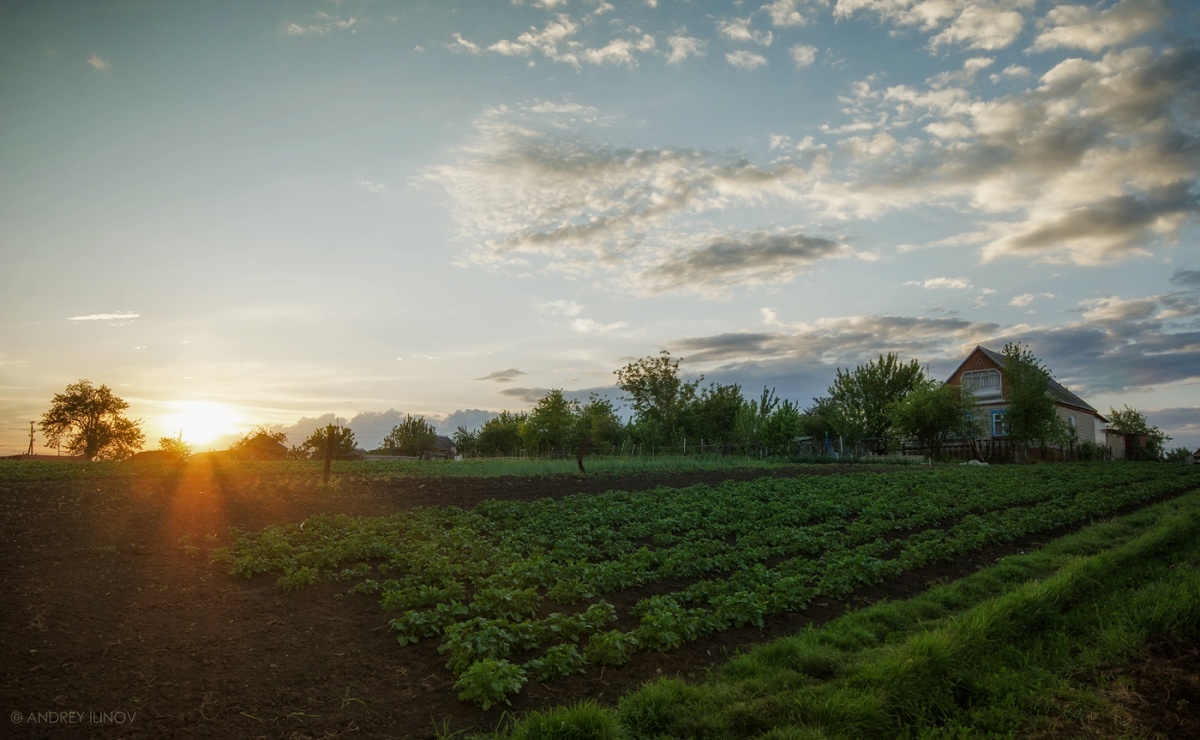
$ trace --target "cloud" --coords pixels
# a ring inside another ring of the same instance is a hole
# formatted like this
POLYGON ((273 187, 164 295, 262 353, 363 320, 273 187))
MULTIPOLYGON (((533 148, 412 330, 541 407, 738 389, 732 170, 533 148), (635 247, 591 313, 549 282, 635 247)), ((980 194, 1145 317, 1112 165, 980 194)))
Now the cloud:
POLYGON ((1152 298, 1124 300, 1114 296, 1104 298, 1088 299, 1081 302, 1084 319, 1090 322, 1123 322, 1144 320, 1151 317, 1156 313, 1158 306, 1158 301, 1152 298))
POLYGON ((464 39, 460 33, 456 32, 452 34, 453 42, 448 45, 449 50, 455 53, 467 53, 473 55, 479 55, 483 52, 480 46, 468 40, 464 39))
POLYGON ((579 25, 574 22, 565 14, 559 14, 542 29, 535 27, 517 37, 516 41, 502 40, 489 46, 487 50, 508 56, 528 56, 537 51, 546 58, 556 62, 564 63, 580 68, 579 57, 571 51, 562 51, 558 48, 578 33, 579 25))
POLYGON ((529 374, 516 368, 508 368, 510 369, 495 371, 475 380, 490 381, 500 383, 506 383, 513 382, 517 377, 529 374))
POLYGON ((583 61, 600 66, 605 65, 633 67, 637 67, 636 53, 643 53, 653 51, 656 45, 654 38, 647 34, 643 34, 639 39, 619 39, 611 41, 603 47, 592 49, 585 49, 580 53, 583 61))
POLYGON ((738 50, 725 55, 727 62, 731 65, 740 69, 747 70, 751 70, 765 66, 769 63, 766 58, 759 54, 743 50, 738 50))
POLYGON ((98 54, 94 53, 85 61, 88 65, 99 71, 110 71, 113 69, 112 65, 98 54))
POLYGON ((960 277, 956 278, 936 277, 934 278, 928 278, 923 281, 909 281, 904 284, 907 285, 921 287, 927 290, 940 289, 951 289, 955 290, 968 289, 973 287, 971 281, 965 278, 960 277))
POLYGON ((1027 293, 1015 296, 1010 300, 1009 305, 1016 307, 1025 307, 1029 305, 1034 301, 1035 297, 1032 293, 1027 293))
POLYGON ((140 313, 130 312, 116 312, 114 313, 104 313, 75 316, 67 318, 68 321, 80 322, 101 321, 129 321, 140 317, 140 313))
POLYGON ((773 40, 773 35, 771 31, 757 31, 751 28, 752 17, 737 19, 718 20, 716 24, 719 34, 727 40, 739 43, 753 43, 764 46, 770 46, 773 40))
POLYGON ((550 315, 574 317, 580 315, 584 307, 580 304, 574 301, 568 300, 559 300, 550 302, 539 304, 537 308, 550 315))
POLYGON ((787 282, 824 259, 853 256, 854 252, 849 246, 826 239, 809 237, 801 233, 753 233, 731 234, 707 240, 699 247, 678 250, 666 255, 660 263, 636 276, 653 293, 681 290, 720 294, 735 286, 754 286, 787 282))
POLYGON ((284 25, 283 32, 289 36, 324 36, 331 33, 347 31, 354 34, 361 25, 360 20, 354 17, 344 18, 325 12, 320 12, 310 17, 306 23, 288 23, 284 25))
POLYGON ((577 332, 586 334, 607 333, 619 330, 627 326, 627 322, 614 322, 607 324, 602 324, 591 319, 578 318, 571 322, 571 328, 577 332))
POLYGON ((1170 279, 1172 283, 1182 286, 1186 288, 1191 287, 1200 287, 1200 270, 1177 270, 1172 275, 1170 279))
POLYGON ((671 65, 677 65, 681 64, 690 57, 701 57, 705 55, 706 42, 698 38, 677 35, 668 37, 667 41, 670 50, 666 58, 666 62, 671 65))
POLYGON ((542 269, 571 276, 612 274, 614 287, 630 288, 634 276, 697 248, 694 234, 703 229, 705 216, 735 215, 771 203, 795 202, 808 175, 789 157, 763 167, 735 154, 680 148, 619 148, 598 143, 607 123, 594 109, 582 110, 537 101, 518 107, 487 110, 476 122, 477 136, 459 149, 453 162, 427 170, 421 181, 444 189, 451 196, 469 261, 479 265, 527 267, 535 261, 542 269))
POLYGON ((796 69, 803 69, 813 64, 819 51, 817 47, 803 44, 798 44, 789 48, 789 53, 792 57, 793 63, 796 69))
POLYGON ((978 244, 986 260, 1007 257, 1091 265, 1150 254, 1155 247, 1172 243, 1200 209, 1195 193, 1200 167, 1200 150, 1189 144, 1200 129, 1200 47, 1186 44, 1157 51, 1140 47, 1110 51, 1099 59, 1068 58, 1052 66, 1026 90, 991 98, 954 84, 947 74, 929 79, 926 86, 896 85, 879 89, 874 78, 860 81, 843 99, 854 124, 826 130, 850 134, 851 127, 872 131, 842 139, 841 147, 861 161, 840 183, 827 180, 809 194, 808 203, 825 202, 828 213, 840 218, 873 217, 890 210, 927 206, 950 207, 983 219, 938 243, 978 244), (897 146, 887 153, 869 145, 886 134, 897 146), (921 139, 911 135, 915 126, 933 137, 921 139))
POLYGON ((1010 46, 1019 36, 1024 26, 1024 19, 1020 12, 997 5, 975 4, 964 7, 958 16, 943 30, 931 39, 930 46, 935 49, 941 46, 956 44, 972 49, 997 50, 1010 46))
POLYGON ((499 394, 514 399, 529 405, 534 405, 547 395, 549 389, 539 388, 508 388, 501 391, 499 394))
POLYGON ((774 0, 762 6, 761 10, 767 13, 773 25, 779 27, 799 27, 807 25, 809 18, 800 12, 799 7, 801 0, 774 0))
POLYGON ((1063 47, 1098 52, 1110 47, 1125 44, 1146 32, 1160 27, 1171 14, 1165 0, 1123 0, 1102 10, 1092 6, 1065 4, 1050 8, 1038 24, 1039 33, 1032 45, 1033 52, 1063 47))

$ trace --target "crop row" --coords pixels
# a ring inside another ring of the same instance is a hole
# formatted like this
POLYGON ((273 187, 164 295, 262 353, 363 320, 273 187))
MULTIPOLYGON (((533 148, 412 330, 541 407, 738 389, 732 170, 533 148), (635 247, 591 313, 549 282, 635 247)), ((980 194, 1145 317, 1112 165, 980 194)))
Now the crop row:
POLYGON ((638 650, 666 650, 732 627, 761 626, 771 615, 802 610, 816 598, 837 598, 911 570, 946 561, 994 544, 1098 517, 1200 483, 1200 476, 1189 466, 1141 465, 1065 465, 1038 467, 916 469, 894 473, 779 479, 631 493, 622 491, 529 503, 491 501, 470 510, 432 507, 380 518, 314 517, 302 524, 237 535, 232 546, 219 554, 237 575, 278 572, 280 588, 298 588, 324 578, 355 582, 351 590, 377 594, 401 645, 436 638, 449 670, 459 676, 460 697, 487 705, 504 700, 530 679, 549 681, 596 665, 625 663, 638 650), (644 597, 621 614, 606 598, 634 588, 653 592, 662 581, 683 585, 644 597))

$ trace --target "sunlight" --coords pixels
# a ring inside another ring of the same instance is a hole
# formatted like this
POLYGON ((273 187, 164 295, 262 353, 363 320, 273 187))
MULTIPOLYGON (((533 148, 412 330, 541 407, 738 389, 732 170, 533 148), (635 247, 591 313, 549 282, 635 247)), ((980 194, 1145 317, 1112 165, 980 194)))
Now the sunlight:
POLYGON ((224 404, 208 401, 175 401, 170 403, 172 411, 163 422, 166 428, 182 435, 184 441, 193 445, 200 445, 210 442, 223 435, 237 432, 241 424, 240 415, 231 407, 224 404))

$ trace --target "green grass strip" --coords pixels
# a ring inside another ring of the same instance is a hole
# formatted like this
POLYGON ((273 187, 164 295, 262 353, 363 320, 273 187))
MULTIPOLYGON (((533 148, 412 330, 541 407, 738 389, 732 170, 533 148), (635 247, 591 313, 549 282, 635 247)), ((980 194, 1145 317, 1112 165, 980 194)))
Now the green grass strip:
POLYGON ((615 710, 588 704, 533 713, 512 728, 508 736, 523 738, 618 737, 645 738, 817 738, 1014 736, 1060 719, 1081 705, 1092 711, 1104 703, 1071 681, 1081 672, 1128 658, 1149 639, 1166 633, 1193 639, 1200 636, 1200 495, 1200 490, 1061 539, 1034 553, 1008 558, 991 568, 906 601, 881 604, 756 649, 723 664, 698 686, 674 679, 655 681, 623 699, 615 710))

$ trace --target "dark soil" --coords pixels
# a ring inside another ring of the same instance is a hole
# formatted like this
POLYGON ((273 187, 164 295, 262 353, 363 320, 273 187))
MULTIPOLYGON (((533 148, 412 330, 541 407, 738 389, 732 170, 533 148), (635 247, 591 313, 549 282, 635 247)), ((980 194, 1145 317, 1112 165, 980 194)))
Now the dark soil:
MULTIPOLYGON (((422 738, 464 730, 496 728, 506 714, 588 698, 610 703, 640 683, 658 676, 698 677, 718 661, 744 647, 834 618, 851 606, 914 595, 935 581, 956 578, 1012 553, 1038 547, 1065 532, 1053 532, 989 550, 949 566, 919 572, 855 595, 849 602, 819 602, 802 613, 774 617, 763 629, 735 629, 667 653, 641 653, 627 666, 594 670, 552 685, 529 684, 510 707, 485 711, 459 701, 433 639, 403 648, 394 641, 376 598, 344 593, 347 583, 327 583, 293 592, 277 590, 272 574, 248 580, 232 577, 208 559, 213 550, 228 543, 230 527, 248 530, 276 523, 297 522, 320 512, 380 516, 417 505, 444 504, 469 507, 484 499, 524 500, 587 493, 814 474, 813 468, 703 472, 657 475, 524 478, 435 478, 381 481, 343 479, 327 489, 299 478, 223 474, 221 467, 196 463, 175 473, 153 472, 125 479, 8 483, 0 487, 0 705, 4 737, 80 737, 331 738, 340 736, 422 738)), ((1170 687, 1141 693, 1149 703, 1163 695, 1160 716, 1179 707, 1170 687)), ((820 475, 846 472, 832 466, 815 469, 820 475)))

